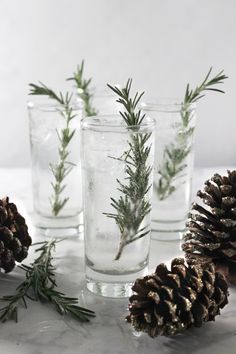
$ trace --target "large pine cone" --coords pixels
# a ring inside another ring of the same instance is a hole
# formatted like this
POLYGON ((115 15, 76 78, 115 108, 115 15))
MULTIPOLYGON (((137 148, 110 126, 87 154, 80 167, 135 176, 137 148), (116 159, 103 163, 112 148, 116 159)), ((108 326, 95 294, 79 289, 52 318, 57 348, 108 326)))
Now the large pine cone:
POLYGON ((198 327, 202 326, 203 322, 209 321, 213 321, 223 307, 228 303, 228 287, 224 277, 221 273, 215 272, 215 268, 213 264, 207 264, 202 267, 194 265, 185 265, 184 259, 180 258, 175 258, 172 262, 170 272, 164 264, 157 266, 155 273, 136 280, 132 288, 135 294, 130 297, 130 303, 129 307, 130 313, 126 320, 131 323, 137 331, 147 332, 152 337, 159 335, 173 335, 193 326, 198 327))
POLYGON ((236 171, 228 171, 228 176, 222 176, 215 174, 211 179, 206 181, 204 191, 199 191, 197 194, 209 208, 206 208, 194 203, 190 212, 187 224, 188 231, 186 233, 184 239, 183 249, 186 253, 186 258, 198 262, 214 262, 217 269, 224 272, 230 282, 236 283, 236 171))
POLYGON ((15 265, 15 261, 20 262, 27 257, 28 249, 31 244, 31 238, 28 233, 28 228, 23 217, 18 213, 16 205, 13 203, 9 203, 9 198, 0 199, 0 268, 4 269, 6 273, 7 272, 11 272, 15 265))

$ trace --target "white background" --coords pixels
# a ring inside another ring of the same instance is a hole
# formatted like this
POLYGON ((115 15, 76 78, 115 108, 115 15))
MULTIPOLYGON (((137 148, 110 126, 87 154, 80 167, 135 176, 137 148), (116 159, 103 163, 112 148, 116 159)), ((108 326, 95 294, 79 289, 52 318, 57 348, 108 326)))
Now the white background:
POLYGON ((236 2, 232 0, 17 0, 0 0, 0 114, 1 134, 0 167, 9 166, 29 166, 30 160, 28 133, 28 121, 26 107, 28 88, 28 83, 40 80, 58 89, 66 89, 64 78, 70 76, 77 64, 85 57, 86 63, 86 73, 94 78, 94 84, 100 86, 106 83, 124 83, 128 77, 133 77, 136 88, 144 90, 153 96, 175 96, 182 97, 188 80, 193 86, 200 82, 210 66, 214 66, 215 72, 224 69, 229 78, 224 86, 226 95, 210 93, 201 103, 198 108, 198 122, 196 136, 196 166, 234 165, 236 152, 236 117, 235 113, 236 75, 236 2))

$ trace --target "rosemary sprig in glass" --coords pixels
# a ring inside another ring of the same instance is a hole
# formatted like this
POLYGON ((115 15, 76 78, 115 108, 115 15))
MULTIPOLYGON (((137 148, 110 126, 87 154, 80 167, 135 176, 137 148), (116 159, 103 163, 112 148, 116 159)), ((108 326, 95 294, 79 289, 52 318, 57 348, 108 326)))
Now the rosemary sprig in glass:
POLYGON ((83 101, 85 106, 85 111, 87 116, 93 116, 98 114, 98 111, 93 107, 92 103, 93 95, 89 87, 92 80, 92 78, 88 79, 89 80, 84 79, 84 60, 83 60, 80 65, 77 66, 77 68, 76 72, 74 72, 72 77, 71 77, 66 80, 71 80, 75 82, 77 87, 77 91, 79 95, 83 101))
POLYGON ((160 200, 164 200, 175 191, 177 187, 174 184, 177 178, 181 176, 185 168, 186 168, 185 159, 189 154, 192 147, 189 141, 192 136, 195 128, 190 125, 193 113, 193 108, 190 106, 195 103, 200 99, 205 96, 204 91, 213 91, 223 93, 225 92, 213 86, 222 84, 227 77, 221 70, 215 77, 211 78, 210 77, 212 70, 211 67, 205 78, 201 84, 194 89, 190 89, 189 84, 187 85, 183 102, 181 104, 181 108, 180 112, 181 116, 181 123, 178 127, 178 130, 175 141, 165 147, 163 155, 163 160, 158 169, 159 179, 158 184, 154 184, 154 189, 157 193, 160 200))
POLYGON ((0 309, 0 320, 4 322, 10 319, 18 320, 18 308, 22 303, 27 309, 27 299, 49 303, 53 304, 61 315, 72 314, 78 321, 89 321, 89 317, 93 317, 95 316, 94 312, 88 309, 78 306, 78 299, 69 297, 54 289, 57 286, 55 276, 55 269, 52 263, 53 258, 52 253, 55 249, 56 243, 61 241, 52 240, 39 243, 36 244, 41 246, 34 252, 40 252, 39 256, 34 261, 30 266, 24 265, 19 266, 25 273, 25 280, 17 287, 14 295, 3 296, 0 300, 9 303, 0 309))
POLYGON ((51 89, 42 83, 39 85, 32 84, 28 85, 31 87, 30 95, 42 95, 47 96, 52 99, 59 103, 61 107, 58 108, 58 112, 61 114, 65 121, 65 125, 60 132, 57 129, 57 134, 59 142, 58 155, 59 153, 59 159, 58 163, 52 164, 52 162, 49 166, 54 177, 54 180, 51 184, 53 189, 53 193, 50 199, 50 203, 52 207, 52 212, 56 217, 68 201, 70 197, 62 198, 61 195, 66 187, 64 181, 75 165, 67 160, 70 153, 68 149, 69 144, 74 136, 75 129, 71 129, 70 124, 74 117, 75 118, 71 104, 72 95, 67 92, 64 96, 61 92, 57 94, 51 89))
POLYGON ((150 154, 151 144, 148 145, 148 141, 151 135, 150 133, 141 134, 138 131, 145 117, 140 110, 137 110, 137 106, 143 94, 137 94, 131 99, 130 93, 132 82, 129 78, 125 87, 121 89, 109 85, 107 86, 119 96, 118 102, 123 106, 125 112, 120 112, 128 128, 130 127, 131 136, 128 142, 128 151, 124 152, 122 158, 125 163, 125 172, 128 183, 124 184, 117 180, 118 185, 118 189, 121 193, 119 199, 111 198, 111 206, 115 209, 115 213, 103 213, 108 217, 114 219, 120 230, 120 241, 117 253, 114 260, 119 260, 125 246, 147 235, 150 231, 148 226, 140 227, 145 217, 151 210, 151 205, 147 195, 151 187, 149 179, 152 169, 147 162, 150 154))

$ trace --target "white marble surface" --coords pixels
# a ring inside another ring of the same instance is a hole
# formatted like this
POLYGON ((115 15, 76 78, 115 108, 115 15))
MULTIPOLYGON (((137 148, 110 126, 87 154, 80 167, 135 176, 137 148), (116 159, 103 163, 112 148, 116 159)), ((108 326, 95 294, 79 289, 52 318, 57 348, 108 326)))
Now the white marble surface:
MULTIPOLYGON (((153 339, 144 334, 138 335, 133 332, 131 326, 125 323, 124 319, 127 314, 127 299, 118 300, 108 299, 93 295, 86 290, 84 285, 83 262, 83 242, 73 239, 63 242, 58 245, 55 261, 58 273, 59 287, 71 296, 78 296, 83 306, 87 306, 96 312, 96 317, 87 324, 81 324, 72 319, 63 318, 48 306, 37 303, 29 304, 29 309, 25 311, 23 307, 19 312, 19 323, 10 321, 0 325, 0 354, 42 354, 47 353, 54 354, 72 354, 76 353, 85 354, 142 354, 146 353, 171 354, 186 354, 190 352, 196 354, 210 353, 219 354, 233 354, 236 350, 236 292, 235 288, 230 288, 230 304, 222 311, 222 315, 218 317, 215 323, 208 323, 199 329, 192 329, 183 334, 172 338, 160 337, 153 339)), ((32 207, 30 175, 30 171, 26 169, 0 169, 0 196, 9 195, 12 201, 16 202, 20 210, 26 217, 30 225, 30 229, 34 242, 41 240, 30 223, 32 207)), ((152 241, 151 247, 150 270, 161 261, 167 261, 181 253, 179 244, 175 242, 162 242, 152 241)), ((0 274, 0 296, 12 293, 17 285, 21 281, 23 273, 16 267, 12 274, 0 274)), ((193 189, 194 193, 202 184, 214 171, 224 172, 225 168, 213 169, 200 169, 195 172, 193 189)), ((25 263, 29 262, 34 254, 31 248, 30 255, 25 263)))

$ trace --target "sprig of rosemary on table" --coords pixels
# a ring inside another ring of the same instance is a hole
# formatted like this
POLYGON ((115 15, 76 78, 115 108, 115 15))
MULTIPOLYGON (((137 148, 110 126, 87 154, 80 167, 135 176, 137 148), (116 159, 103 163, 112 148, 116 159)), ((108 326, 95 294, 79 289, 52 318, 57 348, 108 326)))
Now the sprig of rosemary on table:
POLYGON ((160 200, 164 200, 176 190, 176 186, 174 184, 176 178, 180 177, 186 166, 184 162, 185 158, 189 155, 192 147, 189 141, 193 134, 195 128, 190 126, 193 112, 191 105, 198 101, 200 99, 205 96, 204 91, 213 91, 221 93, 225 92, 213 86, 222 84, 227 77, 221 70, 214 78, 210 78, 212 70, 211 67, 205 78, 199 86, 191 90, 189 84, 187 85, 183 102, 181 104, 181 108, 180 112, 181 116, 181 123, 178 127, 178 130, 176 138, 176 142, 174 142, 165 147, 163 155, 163 160, 158 169, 158 173, 160 177, 157 184, 154 184, 154 188, 158 195, 160 200))
POLYGON ((72 74, 74 75, 66 80, 70 80, 75 81, 77 88, 78 93, 81 98, 84 102, 86 115, 89 116, 93 116, 98 114, 98 111, 93 107, 92 103, 93 95, 89 87, 92 80, 92 78, 87 79, 89 80, 84 79, 84 60, 83 60, 80 65, 77 66, 77 70, 72 74))
POLYGON ((66 187, 66 186, 63 182, 75 165, 67 160, 70 153, 68 149, 68 146, 74 135, 76 129, 71 129, 70 126, 71 121, 75 118, 71 104, 72 95, 67 92, 64 96, 61 92, 57 94, 51 89, 47 87, 47 86, 40 82, 40 85, 36 85, 31 83, 29 86, 31 87, 30 95, 42 95, 47 96, 52 99, 58 102, 62 106, 62 110, 60 107, 58 110, 63 117, 65 121, 65 127, 60 130, 60 133, 57 129, 57 133, 58 139, 60 144, 58 149, 59 159, 58 163, 52 164, 52 162, 49 166, 54 177, 55 181, 51 183, 53 189, 53 193, 50 199, 50 203, 52 207, 53 213, 56 217, 68 201, 70 197, 60 198, 62 193, 66 187))
POLYGON ((148 158, 150 153, 151 145, 147 145, 149 139, 151 135, 150 133, 141 134, 138 131, 145 117, 145 114, 142 115, 140 110, 136 110, 138 104, 143 94, 137 94, 131 99, 130 93, 132 82, 129 78, 125 87, 121 89, 115 86, 108 85, 109 88, 119 96, 118 102, 124 107, 124 112, 120 112, 127 126, 130 127, 131 137, 128 143, 128 150, 122 156, 125 166, 125 172, 128 183, 124 184, 117 178, 118 188, 121 194, 118 200, 111 198, 111 206, 115 209, 116 213, 103 213, 108 217, 114 219, 119 228, 121 235, 118 250, 114 260, 119 260, 125 246, 145 236, 150 232, 149 225, 140 228, 145 217, 151 210, 151 204, 147 196, 151 186, 149 179, 152 169, 148 164, 148 158))
POLYGON ((78 321, 89 321, 89 317, 94 317, 95 315, 93 311, 78 306, 78 299, 76 298, 69 297, 54 289, 57 286, 56 281, 55 269, 52 263, 53 258, 52 253, 55 249, 56 243, 61 241, 52 240, 39 243, 40 247, 34 252, 40 252, 39 256, 29 266, 25 265, 18 266, 25 272, 25 279, 16 289, 16 293, 13 295, 3 296, 0 300, 9 303, 0 309, 0 320, 3 322, 13 318, 17 323, 18 317, 18 308, 22 303, 27 309, 27 299, 49 303, 53 304, 61 315, 72 314, 78 321))

